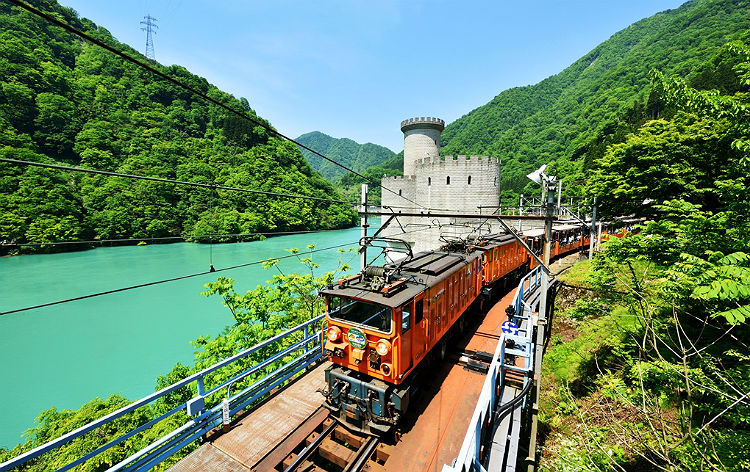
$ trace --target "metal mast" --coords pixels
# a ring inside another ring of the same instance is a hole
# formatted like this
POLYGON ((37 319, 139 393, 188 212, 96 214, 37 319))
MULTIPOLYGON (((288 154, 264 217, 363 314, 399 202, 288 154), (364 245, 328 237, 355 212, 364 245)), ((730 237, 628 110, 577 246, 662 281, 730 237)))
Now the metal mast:
POLYGON ((145 55, 147 59, 155 60, 155 56, 153 43, 152 34, 156 34, 158 27, 156 24, 157 19, 147 14, 144 18, 140 23, 143 27, 141 29, 146 32, 146 46, 145 55))

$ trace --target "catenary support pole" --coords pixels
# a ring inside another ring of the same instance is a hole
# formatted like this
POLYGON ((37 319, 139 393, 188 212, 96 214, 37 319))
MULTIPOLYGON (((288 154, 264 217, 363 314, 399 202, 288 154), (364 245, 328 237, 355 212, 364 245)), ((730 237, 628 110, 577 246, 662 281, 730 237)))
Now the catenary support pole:
MULTIPOLYGON (((541 290, 538 317, 536 325, 536 333, 534 357, 534 377, 535 385, 532 395, 530 440, 529 445, 529 452, 526 460, 527 472, 534 472, 536 465, 536 438, 538 423, 538 418, 542 359, 547 319, 546 321, 547 302, 549 287, 549 273, 542 271, 541 278, 541 290)), ((545 214, 545 230, 543 260, 545 266, 549 267, 551 252, 551 241, 553 221, 553 214, 555 206, 555 181, 544 181, 544 187, 547 187, 547 200, 543 207, 545 214)))
POLYGON ((596 226, 597 202, 596 195, 593 201, 592 218, 591 225, 590 238, 589 259, 591 260, 593 257, 594 246, 595 242, 596 226))
POLYGON ((361 233, 360 246, 360 265, 361 271, 365 270, 367 263, 365 239, 367 236, 368 219, 367 210, 367 202, 368 184, 362 184, 361 193, 361 233))

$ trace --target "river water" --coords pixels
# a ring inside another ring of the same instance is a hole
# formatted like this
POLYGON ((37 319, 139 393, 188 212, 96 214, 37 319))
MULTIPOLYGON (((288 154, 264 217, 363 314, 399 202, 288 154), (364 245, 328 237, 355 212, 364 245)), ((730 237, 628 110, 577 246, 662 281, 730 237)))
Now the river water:
MULTIPOLYGON (((241 294, 272 278, 274 272, 255 265, 78 301, 0 316, 0 363, 2 370, 0 391, 0 447, 9 448, 22 441, 22 433, 34 424, 34 419, 40 412, 53 406, 59 409, 74 409, 94 398, 119 393, 133 400, 153 392, 156 378, 168 372, 177 362, 192 364, 194 347, 188 342, 202 335, 214 335, 233 322, 228 310, 217 296, 208 298, 200 295, 204 284, 222 275, 234 278, 236 291, 241 294)), ((30 255, 0 258, 0 312, 208 270, 210 257, 210 246, 187 243, 103 248, 78 252, 47 255, 30 255)), ((314 244, 319 248, 350 243, 353 248, 359 239, 359 227, 345 230, 273 237, 259 242, 213 245, 213 264, 217 269, 290 254, 284 250, 314 244)), ((332 250, 313 253, 313 260, 320 265, 319 273, 336 268, 338 258, 356 267, 360 261, 355 252, 341 253, 332 250)), ((306 270, 294 257, 281 261, 280 266, 285 273, 306 270)))

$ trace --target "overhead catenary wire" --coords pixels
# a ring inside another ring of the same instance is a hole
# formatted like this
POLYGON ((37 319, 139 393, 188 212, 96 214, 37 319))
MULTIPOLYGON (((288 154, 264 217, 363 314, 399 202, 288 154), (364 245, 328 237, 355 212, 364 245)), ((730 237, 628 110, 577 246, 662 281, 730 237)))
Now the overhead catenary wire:
MULTIPOLYGON (((0 312, 0 316, 66 303, 111 294, 157 285, 169 282, 177 281, 229 270, 251 266, 274 260, 281 260, 299 256, 299 254, 291 254, 274 258, 274 257, 236 265, 204 271, 186 275, 119 288, 76 297, 69 298, 41 304, 0 312)), ((313 250, 305 251, 304 254, 310 254, 350 246, 358 245, 359 241, 356 241, 313 250)), ((422 229, 403 233, 401 234, 408 234, 419 231, 422 229)))
MULTIPOLYGON (((84 39, 118 56, 127 61, 145 69, 163 79, 235 115, 263 128, 267 131, 300 147, 349 172, 361 178, 366 182, 396 195, 398 193, 368 178, 362 174, 336 161, 313 149, 280 132, 271 126, 255 118, 244 112, 231 107, 180 81, 159 70, 155 67, 119 50, 101 41, 26 3, 19 0, 7 0, 15 5, 60 27, 71 33, 84 39)), ((421 207, 425 207, 405 197, 399 195, 402 199, 421 207)))
MULTIPOLYGON (((297 257, 301 254, 291 254, 283 256, 274 257, 236 265, 210 270, 149 282, 115 289, 98 292, 91 294, 59 300, 51 302, 0 312, 0 316, 32 310, 50 306, 62 304, 126 291, 182 280, 224 271, 262 264, 271 261, 281 260, 293 257, 297 257)), ((359 241, 355 241, 319 249, 308 250, 303 254, 310 254, 344 247, 357 245, 359 241)))
POLYGON ((225 238, 232 237, 237 238, 257 236, 271 237, 279 235, 293 235, 300 234, 317 233, 329 231, 339 231, 342 229, 326 229, 322 230, 304 230, 294 231, 260 232, 228 233, 211 233, 200 235, 168 236, 160 237, 132 238, 110 239, 77 240, 41 242, 31 243, 0 242, 0 247, 34 247, 64 245, 89 244, 116 243, 134 242, 133 243, 154 241, 197 240, 209 238, 225 238))
POLYGON ((166 183, 219 190, 232 191, 289 198, 313 200, 350 205, 355 205, 355 203, 341 200, 297 194, 293 194, 258 190, 220 185, 185 181, 155 177, 84 168, 13 159, 5 158, 0 158, 0 162, 10 163, 8 164, 31 166, 67 171, 109 176, 166 183))

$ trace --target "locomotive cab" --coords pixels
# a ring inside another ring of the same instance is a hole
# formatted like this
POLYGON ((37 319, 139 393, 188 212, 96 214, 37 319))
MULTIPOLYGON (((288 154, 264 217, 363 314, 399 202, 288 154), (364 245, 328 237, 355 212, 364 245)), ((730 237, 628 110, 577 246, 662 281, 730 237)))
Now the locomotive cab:
POLYGON ((382 267, 368 267, 361 273, 333 284, 320 292, 325 297, 327 314, 323 330, 323 348, 332 365, 326 369, 326 405, 337 419, 348 427, 369 434, 379 435, 390 431, 408 409, 409 400, 418 386, 415 372, 431 350, 438 346, 448 331, 477 296, 481 288, 480 254, 476 253, 456 253, 445 251, 431 251, 417 254, 407 260, 382 267))
POLYGON ((408 407, 410 389, 406 386, 398 386, 403 382, 413 366, 412 347, 414 300, 413 292, 420 290, 404 281, 399 282, 400 288, 386 292, 360 289, 364 281, 349 280, 321 292, 325 297, 328 316, 324 325, 324 353, 333 363, 326 371, 326 405, 338 419, 349 427, 370 434, 383 434, 393 427, 408 407))

